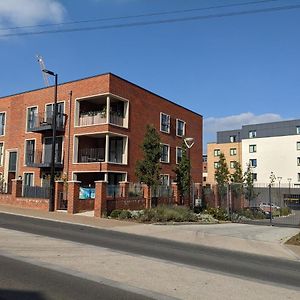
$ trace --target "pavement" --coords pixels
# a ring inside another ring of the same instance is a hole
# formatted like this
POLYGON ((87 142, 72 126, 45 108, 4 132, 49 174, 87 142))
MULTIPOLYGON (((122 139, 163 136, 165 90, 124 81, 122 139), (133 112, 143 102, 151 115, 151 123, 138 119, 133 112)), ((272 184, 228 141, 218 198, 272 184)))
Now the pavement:
MULTIPOLYGON (((96 282, 101 282, 111 286, 157 299, 239 299, 299 299, 299 289, 294 289, 290 287, 253 280, 186 265, 149 257, 117 251, 108 248, 95 246, 12 230, 0 228, 0 255, 82 278, 96 282)), ((292 260, 298 265, 300 258, 300 253, 296 253, 284 245, 285 240, 299 232, 300 229, 239 224, 195 225, 153 225, 106 219, 100 219, 92 217, 87 213, 75 215, 69 215, 64 212, 57 212, 51 213, 33 210, 10 207, 0 205, 0 212, 2 212, 83 225, 139 235, 154 237, 189 243, 270 256, 292 260)))

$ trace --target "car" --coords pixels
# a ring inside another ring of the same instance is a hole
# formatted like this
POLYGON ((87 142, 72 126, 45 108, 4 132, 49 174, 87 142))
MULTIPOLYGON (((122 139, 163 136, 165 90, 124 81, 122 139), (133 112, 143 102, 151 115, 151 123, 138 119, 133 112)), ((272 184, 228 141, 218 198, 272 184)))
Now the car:
MULTIPOLYGON (((268 203, 260 203, 259 207, 262 209, 270 209, 270 204, 268 203)), ((280 209, 280 206, 278 206, 272 203, 271 206, 272 209, 280 209)))

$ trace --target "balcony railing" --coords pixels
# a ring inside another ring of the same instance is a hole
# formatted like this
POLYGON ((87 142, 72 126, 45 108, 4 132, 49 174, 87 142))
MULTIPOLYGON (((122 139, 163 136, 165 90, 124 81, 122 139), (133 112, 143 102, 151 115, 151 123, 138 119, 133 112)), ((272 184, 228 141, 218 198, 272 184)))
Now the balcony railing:
POLYGON ((102 124, 106 123, 106 113, 104 114, 103 112, 97 111, 91 111, 89 112, 85 112, 80 114, 79 121, 79 126, 83 126, 92 125, 102 124))
MULTIPOLYGON (((49 151, 44 152, 40 151, 27 151, 25 158, 25 162, 28 167, 45 168, 50 168, 51 166, 51 152, 49 151)), ((56 151, 55 156, 55 167, 58 168, 62 168, 63 166, 62 157, 62 153, 56 151)))
POLYGON ((104 162, 105 160, 105 149, 103 148, 87 148, 83 149, 79 149, 78 154, 78 163, 83 163, 100 162, 104 162))
MULTIPOLYGON (((51 130, 53 121, 52 119, 52 115, 48 116, 50 115, 45 116, 44 114, 35 114, 32 119, 28 121, 28 131, 39 132, 49 130, 51 130)), ((65 127, 66 119, 66 114, 60 113, 59 112, 56 118, 56 129, 59 131, 64 131, 65 127)))
POLYGON ((124 124, 124 117, 120 115, 116 112, 110 112, 110 123, 115 125, 122 126, 123 128, 124 124))

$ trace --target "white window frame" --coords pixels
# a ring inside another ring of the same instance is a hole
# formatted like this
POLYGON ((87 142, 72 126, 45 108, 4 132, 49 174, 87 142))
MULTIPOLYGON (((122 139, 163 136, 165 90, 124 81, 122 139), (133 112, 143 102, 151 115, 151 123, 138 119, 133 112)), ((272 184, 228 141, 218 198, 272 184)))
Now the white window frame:
POLYGON ((214 149, 214 157, 219 157, 221 152, 221 150, 219 149, 214 149), (217 154, 216 155, 216 153, 217 153, 217 154))
POLYGON ((220 163, 218 162, 214 162, 214 169, 217 169, 220 163))
MULTIPOLYGON (((26 145, 27 147, 27 141, 34 140, 34 155, 36 155, 36 148, 37 144, 36 142, 36 138, 27 138, 29 139, 25 139, 24 146, 24 166, 27 166, 26 161, 27 149, 26 145)), ((28 173, 27 171, 26 173, 28 173)))
POLYGON ((33 108, 37 108, 37 109, 36 113, 38 117, 38 106, 36 105, 32 105, 34 106, 30 106, 26 108, 26 123, 25 125, 26 133, 29 133, 27 132, 31 133, 31 131, 28 131, 28 123, 29 109, 33 108))
POLYGON ((249 146, 249 153, 256 153, 257 151, 257 145, 256 144, 252 144, 250 145, 249 146))
POLYGON ((232 143, 236 142, 236 135, 233 135, 229 136, 229 141, 232 143))
POLYGON ((254 168, 257 167, 257 159, 249 159, 249 163, 250 167, 254 168), (251 163, 254 161, 256 162, 256 165, 255 166, 251 163))
POLYGON ((300 150, 300 142, 299 140, 296 144, 296 149, 299 150, 300 150))
POLYGON ((235 166, 236 161, 230 161, 230 169, 234 169, 234 164, 235 166))
POLYGON ((168 133, 169 135, 170 131, 170 115, 166 114, 167 113, 160 112, 160 131, 164 133, 168 133), (162 127, 162 117, 163 115, 168 116, 168 131, 163 130, 162 127))
POLYGON ((230 156, 236 156, 237 154, 237 148, 230 148, 230 156))
POLYGON ((34 186, 35 180, 35 173, 33 172, 23 172, 23 181, 25 186, 25 174, 32 174, 33 175, 32 178, 32 186, 34 186))
POLYGON ((5 111, 0 111, 0 114, 4 114, 5 118, 4 123, 3 134, 1 135, 0 133, 0 136, 5 136, 6 132, 6 128, 7 118, 7 112, 5 111))
POLYGON ((249 130, 248 135, 249 138, 256 138, 257 135, 256 130, 249 130))
MULTIPOLYGON (((162 158, 160 158, 160 162, 163 163, 170 163, 170 145, 169 144, 161 143, 160 144, 163 149, 163 146, 167 146, 168 148, 168 160, 166 161, 162 161, 162 158)), ((162 151, 161 152, 162 154, 162 151)))
POLYGON ((297 166, 300 166, 300 157, 297 157, 297 166))
POLYGON ((162 185, 162 183, 161 178, 165 176, 166 178, 167 176, 167 185, 163 185, 165 186, 169 186, 170 184, 170 175, 168 174, 160 174, 160 180, 162 185))
POLYGON ((177 164, 181 163, 178 161, 178 152, 180 148, 181 151, 181 160, 182 158, 182 147, 176 147, 176 164, 177 164))
POLYGON ((181 137, 185 136, 186 126, 186 122, 180 119, 176 119, 176 136, 181 137), (178 125, 180 121, 181 122, 183 123, 183 133, 182 135, 178 134, 178 127, 179 129, 178 125))
POLYGON ((2 144, 2 154, 0 151, 0 166, 3 166, 4 164, 4 156, 5 152, 4 143, 5 145, 4 141, 1 141, 0 144, 2 144))

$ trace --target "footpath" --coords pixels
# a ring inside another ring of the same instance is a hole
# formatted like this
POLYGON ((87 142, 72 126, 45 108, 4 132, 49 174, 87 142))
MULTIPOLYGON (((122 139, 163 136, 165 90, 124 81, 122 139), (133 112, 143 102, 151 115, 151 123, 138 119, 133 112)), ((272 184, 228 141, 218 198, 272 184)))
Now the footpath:
MULTIPOLYGON (((0 227, 0 255, 28 262, 37 265, 76 276, 145 295, 155 299, 243 299, 299 299, 299 290, 238 277, 152 258, 120 252, 109 249, 57 239, 6 229, 0 227)), ((293 252, 282 243, 300 230, 293 228, 278 228, 274 227, 237 224, 197 225, 153 225, 106 219, 100 219, 89 216, 89 213, 69 215, 63 212, 55 212, 51 213, 26 209, 15 208, 7 206, 0 206, 0 212, 10 213, 62 222, 78 224, 140 235, 210 246, 295 260, 295 264, 300 264, 298 254, 293 252)))

